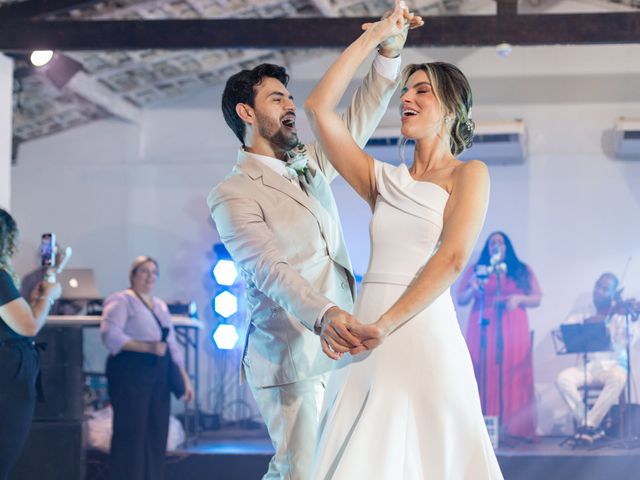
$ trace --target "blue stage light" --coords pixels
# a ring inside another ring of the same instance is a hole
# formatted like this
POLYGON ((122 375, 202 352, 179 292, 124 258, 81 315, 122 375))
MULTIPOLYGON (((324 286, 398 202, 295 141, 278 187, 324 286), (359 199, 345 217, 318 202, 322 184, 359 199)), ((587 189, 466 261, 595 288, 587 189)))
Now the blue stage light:
POLYGON ((238 341, 239 337, 236 330, 234 326, 229 324, 219 324, 213 334, 213 338, 214 342, 219 349, 224 350, 228 350, 233 349, 238 341))
POLYGON ((213 269, 213 274, 216 281, 219 285, 230 286, 234 284, 238 276, 238 272, 235 265, 233 261, 229 260, 219 260, 216 264, 213 269))
POLYGON ((236 296, 227 291, 224 291, 216 296, 214 300, 214 311, 223 317, 227 318, 234 314, 238 311, 238 301, 236 296))

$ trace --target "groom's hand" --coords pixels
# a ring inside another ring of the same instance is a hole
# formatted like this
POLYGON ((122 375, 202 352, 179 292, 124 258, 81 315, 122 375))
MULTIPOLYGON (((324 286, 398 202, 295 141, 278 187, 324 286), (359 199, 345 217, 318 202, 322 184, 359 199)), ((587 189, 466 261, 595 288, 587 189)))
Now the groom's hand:
POLYGON ((323 352, 332 359, 336 360, 340 359, 343 354, 352 350, 360 345, 360 340, 350 332, 348 326, 359 322, 347 312, 337 307, 331 307, 324 316, 320 333, 322 348, 323 352))
MULTIPOLYGON (((408 30, 420 27, 424 25, 423 18, 410 12, 406 5, 401 5, 402 11, 402 18, 405 24, 402 32, 386 39, 378 46, 378 52, 379 54, 388 58, 396 58, 400 55, 406 41, 408 30)), ((381 21, 383 21, 389 17, 395 12, 392 11, 388 11, 381 17, 381 21)), ((368 28, 374 24, 363 24, 363 29, 368 28)))

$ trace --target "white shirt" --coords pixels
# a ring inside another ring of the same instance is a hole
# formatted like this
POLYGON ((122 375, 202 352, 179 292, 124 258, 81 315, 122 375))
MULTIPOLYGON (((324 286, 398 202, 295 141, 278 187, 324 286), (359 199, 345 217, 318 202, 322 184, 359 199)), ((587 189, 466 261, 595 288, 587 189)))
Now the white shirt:
POLYGON ((258 154, 250 152, 245 153, 250 156, 274 171, 279 175, 284 177, 291 181, 292 184, 298 188, 301 189, 298 179, 291 180, 287 175, 286 162, 276 158, 268 156, 258 154))

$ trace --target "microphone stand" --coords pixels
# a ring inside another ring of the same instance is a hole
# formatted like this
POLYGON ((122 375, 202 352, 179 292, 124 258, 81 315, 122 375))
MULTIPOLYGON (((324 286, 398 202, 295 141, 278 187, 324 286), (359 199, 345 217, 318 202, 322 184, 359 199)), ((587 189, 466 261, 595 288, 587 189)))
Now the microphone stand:
POLYGON ((501 274, 501 264, 498 264, 493 268, 496 275, 496 288, 494 296, 494 303, 496 327, 496 362, 498 366, 498 394, 499 406, 498 417, 499 431, 503 433, 503 411, 504 407, 503 398, 503 364, 504 342, 502 329, 504 308, 504 302, 501 298, 502 283, 501 274))
POLYGON ((487 393, 487 331, 490 321, 485 315, 486 292, 485 289, 486 278, 481 279, 478 280, 480 293, 479 302, 479 316, 478 320, 480 327, 480 367, 481 401, 483 415, 486 415, 487 405, 486 401, 487 393))

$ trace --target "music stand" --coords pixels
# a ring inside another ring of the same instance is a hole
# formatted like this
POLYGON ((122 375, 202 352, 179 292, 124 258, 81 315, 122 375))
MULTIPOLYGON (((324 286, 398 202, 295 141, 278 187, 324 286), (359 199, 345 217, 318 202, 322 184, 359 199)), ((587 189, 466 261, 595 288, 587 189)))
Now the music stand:
POLYGON ((560 325, 561 336, 566 349, 565 353, 577 353, 584 354, 592 352, 611 351, 611 344, 608 331, 604 322, 565 324, 560 325))
MULTIPOLYGON (((564 345, 564 350, 555 345, 557 354, 581 354, 583 359, 584 386, 588 389, 587 382, 587 369, 588 353, 607 351, 611 351, 611 342, 606 324, 603 322, 592 322, 594 323, 560 324, 560 338, 564 345)), ((587 396, 586 392, 583 396, 584 414, 583 424, 587 426, 587 415, 588 409, 587 396)), ((575 437, 569 437, 561 442, 561 446, 575 437)))

